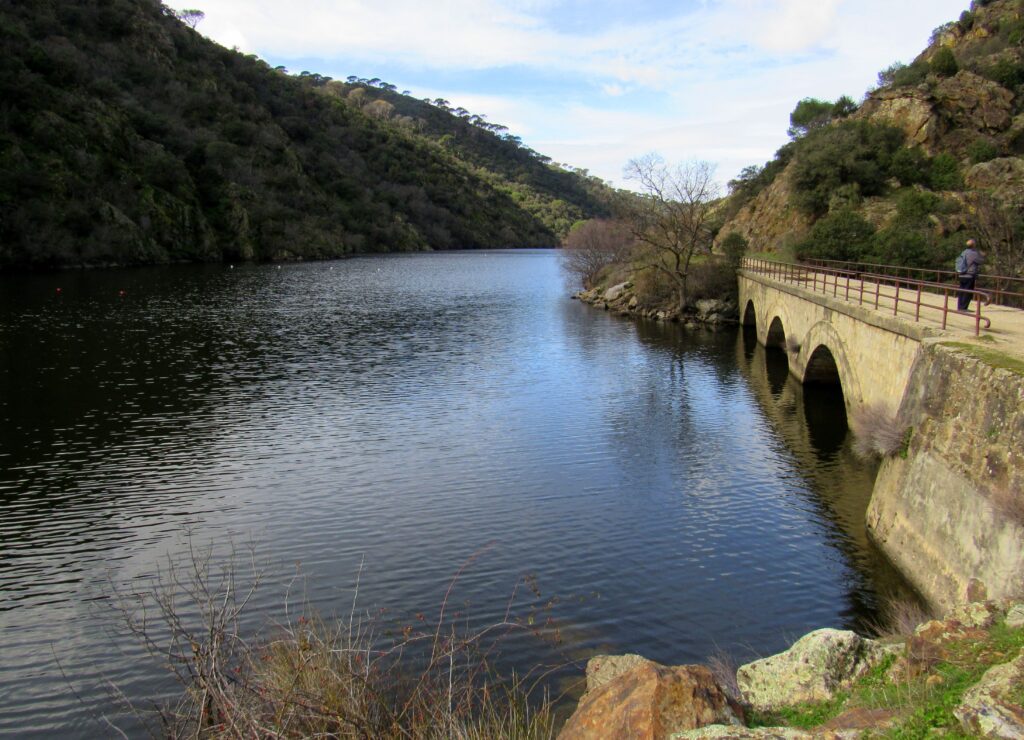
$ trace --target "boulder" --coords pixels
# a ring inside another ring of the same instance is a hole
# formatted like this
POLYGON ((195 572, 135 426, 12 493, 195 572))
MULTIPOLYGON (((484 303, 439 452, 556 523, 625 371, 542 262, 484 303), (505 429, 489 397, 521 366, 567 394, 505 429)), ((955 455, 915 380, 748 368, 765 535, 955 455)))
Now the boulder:
POLYGON ((627 289, 629 284, 628 282, 623 282, 607 289, 603 296, 603 300, 607 302, 613 302, 619 299, 627 289))
POLYGON ((1007 612, 1005 622, 1008 627, 1016 629, 1024 627, 1024 603, 1016 603, 1011 606, 1007 612))
POLYGON ((657 663, 637 654, 625 654, 621 655, 600 655, 590 659, 586 666, 586 691, 591 692, 639 665, 658 665, 657 663))
POLYGON ((701 665, 667 667, 636 656, 623 656, 618 660, 602 657, 592 671, 588 664, 588 690, 558 736, 562 740, 665 739, 676 733, 713 724, 742 725, 743 711, 718 684, 710 670, 701 665))
POLYGON ((1011 693, 1019 692, 1024 683, 1024 653, 1015 660, 990 668, 978 683, 964 694, 961 704, 953 712, 966 732, 973 736, 985 738, 1024 738, 1024 707, 1012 700, 1011 693))
POLYGON ((752 728, 715 725, 703 728, 674 734, 671 740, 681 740, 693 738, 705 738, 719 740, 809 740, 815 736, 808 732, 796 729, 783 727, 763 728, 752 728))
POLYGON ((956 606, 945 616, 945 621, 955 621, 968 628, 988 629, 1005 613, 995 601, 980 601, 967 603, 956 606))
POLYGON ((810 633, 799 640, 787 651, 740 667, 737 672, 737 680, 745 700, 755 709, 768 710, 805 702, 826 700, 862 676, 891 652, 899 650, 899 646, 888 646, 859 636, 853 632, 830 629, 822 629, 810 633))

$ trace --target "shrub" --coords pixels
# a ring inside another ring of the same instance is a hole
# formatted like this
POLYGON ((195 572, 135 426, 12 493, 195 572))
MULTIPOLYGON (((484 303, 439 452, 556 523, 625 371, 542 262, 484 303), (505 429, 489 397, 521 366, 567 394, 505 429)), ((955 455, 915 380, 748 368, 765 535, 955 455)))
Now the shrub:
POLYGON ((713 259, 708 259, 703 261, 691 263, 687 282, 688 290, 688 303, 692 305, 699 300, 708 298, 719 299, 734 297, 739 289, 735 273, 735 268, 725 260, 713 259))
POLYGON ((935 53, 930 62, 930 69, 932 73, 942 77, 947 77, 955 75, 959 70, 959 66, 952 50, 947 47, 942 47, 935 53))
POLYGON ((932 190, 957 190, 963 187, 963 182, 958 161, 951 154, 943 152, 937 155, 932 159, 929 176, 929 182, 932 190))
POLYGON ((795 247, 798 257, 804 257, 853 261, 859 260, 869 253, 873 245, 874 227, 856 212, 849 209, 841 209, 817 221, 812 228, 809 237, 795 247))
POLYGON ((893 155, 890 165, 890 174, 897 179, 904 186, 927 183, 929 177, 930 163, 926 154, 918 147, 902 147, 893 155))
POLYGON ((878 83, 879 87, 889 86, 898 87, 915 86, 924 81, 930 70, 929 64, 921 60, 917 60, 909 65, 899 62, 895 62, 878 73, 878 83))
POLYGON ((865 458, 894 456, 903 450, 908 440, 908 426, 900 421, 881 405, 869 404, 854 410, 850 417, 850 425, 854 435, 854 453, 865 458))
POLYGON ((740 234, 736 232, 731 232, 722 240, 721 245, 722 252, 727 264, 734 269, 738 269, 749 246, 748 240, 740 234))
POLYGON ((999 59, 993 64, 980 70, 980 74, 1002 86, 1012 90, 1017 86, 1024 83, 1024 67, 1014 60, 1005 57, 999 59))
POLYGON ((980 163, 989 161, 995 158, 999 155, 999 150, 995 143, 985 138, 978 138, 970 144, 967 150, 967 154, 973 163, 980 163))
POLYGON ((857 120, 842 122, 832 126, 814 131, 798 142, 798 149, 793 168, 796 204, 809 215, 820 216, 827 212, 833 192, 843 185, 851 183, 856 184, 862 196, 880 195, 884 192, 893 154, 903 145, 904 133, 897 128, 857 120))
POLYGON ((254 573, 248 587, 238 575, 242 561, 235 558, 219 573, 212 563, 211 549, 192 552, 192 562, 174 563, 159 571, 150 592, 114 593, 114 601, 128 628, 181 682, 185 694, 176 706, 159 709, 162 737, 367 737, 553 738, 555 717, 548 697, 530 702, 530 687, 537 682, 496 674, 492 662, 502 638, 513 632, 540 633, 505 616, 505 621, 471 632, 448 613, 449 598, 458 576, 452 581, 434 620, 420 614, 393 637, 387 637, 382 618, 362 614, 354 597, 349 615, 331 623, 304 609, 295 615, 286 600, 287 619, 262 638, 247 640, 240 631, 241 616, 260 586, 261 573, 254 573))

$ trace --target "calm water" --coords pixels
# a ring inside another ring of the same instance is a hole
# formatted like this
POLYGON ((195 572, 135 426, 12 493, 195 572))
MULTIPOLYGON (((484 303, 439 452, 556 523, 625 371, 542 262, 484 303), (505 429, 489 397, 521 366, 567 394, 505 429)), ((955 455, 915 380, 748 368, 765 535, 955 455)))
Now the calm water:
MULTIPOLYGON (((477 552, 455 589, 456 602, 481 621, 500 617, 520 575, 536 574, 543 602, 554 597, 567 653, 579 659, 598 651, 638 652, 665 663, 698 662, 719 647, 743 660, 783 648, 810 627, 859 625, 874 616, 880 593, 902 586, 865 540, 863 516, 875 471, 852 456, 839 395, 808 392, 787 378, 785 357, 768 354, 737 330, 688 332, 622 320, 568 300, 554 252, 492 252, 383 257, 291 266, 189 267, 0 278, 0 734, 105 735, 104 715, 133 732, 105 687, 110 681, 137 702, 170 690, 160 670, 123 631, 108 601, 113 589, 143 589, 166 558, 213 543, 218 557, 251 540, 269 575, 250 612, 252 625, 282 615, 283 585, 300 562, 306 596, 322 613, 347 612, 361 561, 360 603, 404 614, 436 611, 451 575, 477 552)), ((522 644, 508 658, 525 666, 541 657, 542 648, 522 644)))

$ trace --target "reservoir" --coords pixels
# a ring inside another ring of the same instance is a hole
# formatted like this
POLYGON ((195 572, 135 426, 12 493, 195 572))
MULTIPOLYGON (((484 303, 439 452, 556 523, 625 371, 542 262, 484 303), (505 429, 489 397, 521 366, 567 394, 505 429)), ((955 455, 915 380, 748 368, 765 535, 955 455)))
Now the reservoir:
MULTIPOLYGON (((358 580, 358 607, 398 623, 437 611, 456 572, 450 603, 480 625, 502 619, 513 596, 522 616, 539 607, 559 632, 560 677, 580 676, 588 655, 633 652, 667 664, 699 662, 720 651, 742 662, 780 650, 812 628, 865 628, 877 619, 880 602, 906 588, 864 535, 864 513, 877 469, 853 456, 840 389, 802 387, 788 376, 785 354, 765 350, 740 329, 690 329, 622 319, 571 300, 556 252, 519 250, 360 257, 345 261, 281 265, 183 266, 0 277, 0 735, 114 735, 107 721, 133 735, 140 721, 122 712, 111 685, 140 707, 176 691, 163 669, 125 629, 112 597, 147 590, 166 568, 210 547, 215 565, 232 562, 243 579, 254 561, 266 576, 244 615, 247 630, 265 629, 289 607, 348 615, 358 580)), ((522 670, 551 659, 552 646, 515 639, 501 657, 522 670)))

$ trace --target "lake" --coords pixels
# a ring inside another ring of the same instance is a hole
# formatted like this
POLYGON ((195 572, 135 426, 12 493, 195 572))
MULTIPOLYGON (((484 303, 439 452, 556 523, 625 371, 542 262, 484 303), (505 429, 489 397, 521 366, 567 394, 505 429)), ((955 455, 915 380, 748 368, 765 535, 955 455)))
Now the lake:
MULTIPOLYGON (((536 593, 521 589, 521 607, 552 602, 563 654, 579 662, 598 652, 635 652, 665 663, 697 662, 720 650, 743 661, 780 650, 808 630, 824 626, 863 628, 877 618, 880 600, 907 587, 865 538, 864 515, 876 469, 854 457, 838 390, 803 388, 788 376, 785 355, 762 349, 741 329, 692 330, 622 319, 571 300, 555 252, 518 250, 362 257, 345 261, 285 265, 189 266, 0 276, 0 734, 84 736, 112 735, 108 720, 132 734, 138 720, 120 712, 111 684, 139 705, 174 693, 163 671, 125 631, 110 596, 147 588, 165 565, 209 546, 217 563, 250 549, 268 576, 246 613, 250 628, 281 618, 287 592, 324 614, 349 613, 357 580, 359 605, 396 614, 436 613, 453 574, 465 565, 451 599, 481 624, 501 617, 521 576, 536 576, 536 593)), ((503 658, 523 669, 544 658, 548 647, 514 641, 503 658)), ((559 674, 582 676, 582 663, 559 674)))

